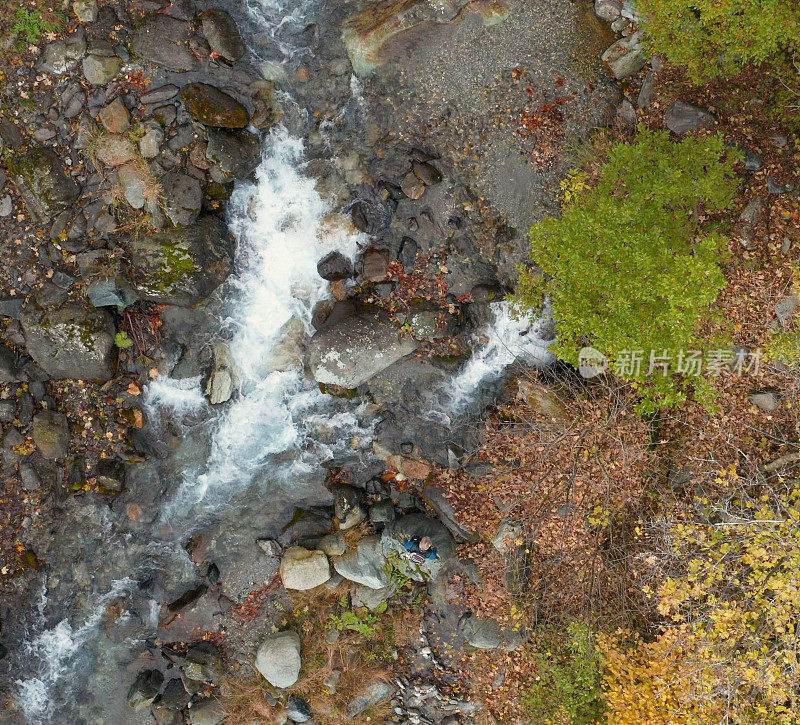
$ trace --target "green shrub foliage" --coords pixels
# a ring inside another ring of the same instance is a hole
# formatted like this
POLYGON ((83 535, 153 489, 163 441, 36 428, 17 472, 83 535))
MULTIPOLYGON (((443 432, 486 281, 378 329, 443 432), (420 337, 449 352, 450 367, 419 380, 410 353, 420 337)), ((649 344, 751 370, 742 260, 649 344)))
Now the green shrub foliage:
POLYGON ((702 349, 696 329, 725 282, 720 265, 724 251, 723 237, 704 222, 706 212, 724 209, 731 204, 737 187, 732 173, 738 155, 727 149, 721 137, 691 138, 673 143, 667 133, 641 129, 635 144, 617 143, 611 148, 596 185, 570 193, 560 218, 548 218, 531 228, 532 260, 537 268, 522 270, 514 302, 521 312, 539 308, 546 296, 550 299, 558 326, 558 339, 553 350, 560 358, 576 366, 580 349, 590 345, 605 354, 613 364, 625 351, 643 350, 648 358, 639 373, 622 376, 648 384, 661 405, 677 404, 674 376, 647 378, 649 352, 666 350, 676 356, 680 350, 702 349))
POLYGON ((537 676, 536 684, 527 690, 522 697, 523 706, 535 723, 570 723, 574 725, 588 725, 605 721, 605 703, 602 690, 601 656, 595 646, 594 636, 586 625, 574 623, 567 628, 567 633, 553 633, 548 642, 541 642, 542 650, 533 655, 537 676))
POLYGON ((724 72, 735 72, 748 62, 760 63, 782 53, 794 53, 800 51, 800 4, 795 0, 638 0, 637 9, 646 18, 653 51, 665 53, 673 62, 686 66, 692 78, 699 82, 724 72))

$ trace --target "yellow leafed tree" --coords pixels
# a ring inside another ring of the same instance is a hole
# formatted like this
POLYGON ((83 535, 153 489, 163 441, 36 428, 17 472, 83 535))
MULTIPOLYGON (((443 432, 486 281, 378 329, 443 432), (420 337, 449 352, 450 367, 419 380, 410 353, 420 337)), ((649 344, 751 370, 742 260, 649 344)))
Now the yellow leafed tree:
POLYGON ((620 638, 607 638, 601 642, 607 656, 606 683, 611 724, 622 725, 637 723, 727 723, 788 725, 800 721, 800 663, 798 629, 800 610, 800 486, 786 486, 777 492, 763 486, 755 497, 743 489, 704 521, 678 525, 673 530, 673 556, 683 563, 684 574, 667 578, 659 589, 659 610, 668 623, 655 643, 636 642, 633 647, 623 647, 620 638))

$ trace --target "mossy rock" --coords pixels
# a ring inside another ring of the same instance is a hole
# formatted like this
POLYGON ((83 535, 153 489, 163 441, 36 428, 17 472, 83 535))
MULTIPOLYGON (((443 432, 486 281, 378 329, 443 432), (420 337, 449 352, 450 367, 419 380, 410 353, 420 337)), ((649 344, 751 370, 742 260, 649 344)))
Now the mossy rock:
POLYGON ((208 126, 234 129, 246 127, 250 121, 250 115, 246 107, 232 97, 215 86, 203 83, 191 83, 181 89, 180 95, 189 114, 198 121, 208 126))
POLYGON ((217 216, 203 216, 189 227, 164 231, 147 237, 128 239, 126 243, 132 269, 132 281, 139 298, 160 304, 168 304, 188 307, 199 303, 211 294, 230 274, 232 267, 232 245, 225 223, 217 216))
POLYGON ((35 147, 21 149, 11 155, 7 162, 8 169, 12 175, 28 208, 32 215, 43 221, 47 221, 67 209, 78 198, 80 191, 78 184, 68 175, 63 164, 55 152, 48 148, 35 147))

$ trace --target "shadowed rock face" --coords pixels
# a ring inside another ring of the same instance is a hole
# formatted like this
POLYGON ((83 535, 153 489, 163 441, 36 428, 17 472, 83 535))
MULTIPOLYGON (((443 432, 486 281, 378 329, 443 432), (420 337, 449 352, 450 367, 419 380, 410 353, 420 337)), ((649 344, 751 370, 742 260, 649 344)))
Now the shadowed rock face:
POLYGON ((368 4, 360 11, 352 16, 345 25, 343 36, 353 68, 360 75, 367 75, 382 61, 381 51, 388 42, 413 28, 428 23, 450 23, 459 24, 468 16, 476 14, 482 18, 484 24, 491 25, 501 22, 508 15, 509 5, 503 0, 447 0, 438 4, 427 0, 380 0, 368 4))
POLYGON ((43 221, 47 221, 69 207, 78 197, 80 189, 75 181, 67 174, 63 163, 51 148, 31 148, 15 154, 8 161, 8 167, 13 175, 28 209, 34 216, 43 221))

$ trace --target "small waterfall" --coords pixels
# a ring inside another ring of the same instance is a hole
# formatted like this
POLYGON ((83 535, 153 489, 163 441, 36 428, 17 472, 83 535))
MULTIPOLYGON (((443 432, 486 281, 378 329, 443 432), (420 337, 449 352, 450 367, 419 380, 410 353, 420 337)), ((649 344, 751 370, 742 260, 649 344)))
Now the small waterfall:
MULTIPOLYGON (((316 303, 328 297, 328 284, 317 275, 317 260, 334 249, 352 258, 365 238, 337 216, 327 216, 331 209, 316 190, 315 181, 301 173, 304 157, 303 144, 280 127, 269 134, 255 183, 238 184, 229 204, 230 227, 237 239, 237 275, 231 282, 232 299, 225 325, 234 332, 229 349, 239 382, 239 391, 218 421, 207 466, 202 472, 187 475, 178 494, 177 508, 202 502, 209 507, 246 487, 276 453, 291 462, 270 470, 273 485, 291 488, 298 485, 317 466, 355 434, 367 436, 359 427, 357 415, 323 393, 303 373, 302 347, 308 334, 312 334, 311 317, 316 303), (330 445, 321 447, 308 445, 322 428, 330 445)), ((158 387, 151 397, 169 402, 174 399, 158 387)), ((175 382, 164 383, 165 391, 174 391, 175 382)))
POLYGON ((553 341, 550 330, 551 310, 545 309, 540 318, 518 317, 512 314, 510 302, 503 300, 492 305, 492 323, 481 333, 486 341, 476 349, 468 362, 445 386, 441 392, 443 396, 444 412, 450 420, 463 415, 475 401, 483 387, 501 378, 506 369, 516 361, 520 360, 532 366, 544 366, 553 362, 556 357, 548 350, 553 341))

